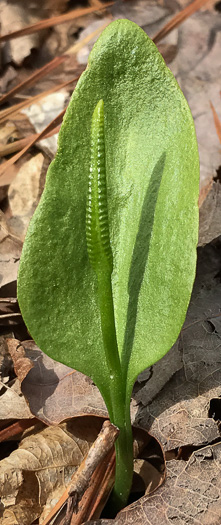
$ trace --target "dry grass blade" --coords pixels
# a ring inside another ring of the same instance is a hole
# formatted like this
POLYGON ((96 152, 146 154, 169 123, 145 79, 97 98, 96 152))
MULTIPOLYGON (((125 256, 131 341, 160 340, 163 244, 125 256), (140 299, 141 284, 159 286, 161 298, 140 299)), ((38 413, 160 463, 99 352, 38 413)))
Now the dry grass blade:
POLYGON ((59 84, 33 97, 28 98, 28 99, 17 104, 0 112, 0 123, 4 122, 6 120, 10 117, 14 117, 18 112, 36 102, 49 95, 50 94, 60 90, 73 83, 77 81, 79 77, 79 76, 72 79, 61 84, 59 84))
POLYGON ((34 137, 21 151, 12 157, 7 161, 3 163, 0 167, 0 178, 5 174, 6 170, 10 167, 26 153, 30 147, 31 147, 38 141, 44 138, 51 131, 58 125, 60 124, 67 108, 66 108, 47 126, 45 127, 43 131, 36 135, 34 137))
POLYGON ((221 144, 221 122, 212 103, 210 101, 210 105, 213 113, 213 115, 216 131, 220 142, 221 144))
POLYGON ((174 16, 161 30, 157 32, 153 38, 153 42, 157 43, 164 38, 170 32, 181 24, 186 19, 197 11, 209 1, 210 0, 194 0, 194 1, 174 16))
MULTIPOLYGON (((14 153, 23 149, 24 148, 31 142, 32 142, 36 137, 38 142, 39 140, 39 134, 35 133, 28 137, 26 137, 20 140, 17 140, 13 142, 2 146, 0 144, 0 157, 4 157, 14 153)), ((59 132, 60 128, 60 125, 58 125, 50 132, 46 134, 44 138, 48 138, 59 132)))
POLYGON ((9 40, 20 37, 25 35, 32 34, 41 30, 58 25, 77 18, 97 11, 98 10, 105 9, 110 6, 112 6, 114 2, 109 2, 104 5, 86 8, 78 9, 69 12, 62 15, 55 16, 30 25, 25 27, 21 29, 2 36, 0 38, 0 42, 8 41, 9 40))
POLYGON ((22 90, 22 89, 27 88, 34 84, 49 73, 56 68, 67 59, 67 55, 63 55, 59 57, 56 57, 48 63, 36 71, 25 80, 16 86, 7 93, 1 97, 0 98, 0 104, 4 103, 22 90))

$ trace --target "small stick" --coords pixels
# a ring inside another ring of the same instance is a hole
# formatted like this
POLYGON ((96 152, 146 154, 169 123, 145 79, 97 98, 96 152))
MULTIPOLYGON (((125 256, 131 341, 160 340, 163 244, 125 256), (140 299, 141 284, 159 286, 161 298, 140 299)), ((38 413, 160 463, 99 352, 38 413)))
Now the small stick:
POLYGON ((115 451, 113 448, 101 463, 103 464, 99 464, 91 479, 91 483, 86 491, 83 496, 81 501, 79 505, 79 509, 77 514, 73 513, 70 525, 79 525, 86 521, 99 518, 100 512, 104 506, 111 490, 114 482, 115 462, 115 451))
MULTIPOLYGON (((91 477, 97 466, 105 457, 109 451, 111 449, 119 434, 119 429, 108 420, 103 423, 102 428, 97 438, 91 447, 88 453, 73 476, 71 482, 55 506, 41 525, 48 525, 49 523, 55 516, 63 505, 65 504, 69 497, 73 498, 69 505, 69 510, 72 503, 72 513, 74 508, 77 508, 79 502, 90 481, 91 477)), ((68 522, 66 519, 66 525, 68 522)), ((70 511, 69 516, 70 518, 70 511)))
POLYGON ((100 462, 106 455, 114 443, 119 434, 119 430, 116 426, 112 425, 108 419, 103 424, 101 431, 89 451, 88 454, 81 464, 79 468, 73 477, 71 484, 69 488, 69 495, 73 496, 76 492, 78 501, 80 500, 87 487, 93 473, 95 469, 100 462))

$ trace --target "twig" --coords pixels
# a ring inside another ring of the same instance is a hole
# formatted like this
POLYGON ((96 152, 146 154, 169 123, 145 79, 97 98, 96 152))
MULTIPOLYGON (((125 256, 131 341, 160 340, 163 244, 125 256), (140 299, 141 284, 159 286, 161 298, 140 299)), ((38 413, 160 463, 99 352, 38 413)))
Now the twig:
POLYGON ((84 494, 80 503, 78 513, 72 515, 71 525, 81 525, 82 523, 91 519, 95 519, 100 517, 100 513, 104 506, 108 497, 114 481, 115 463, 115 450, 112 450, 106 457, 103 462, 99 464, 91 479, 91 483, 88 488, 84 494))
MULTIPOLYGON (((80 500, 88 485, 93 473, 98 465, 105 457, 112 447, 119 434, 119 429, 113 425, 112 425, 109 420, 105 421, 99 434, 80 466, 73 476, 70 484, 64 492, 62 496, 55 506, 41 525, 48 525, 49 523, 56 515, 61 508, 67 501, 70 497, 73 500, 69 502, 69 510, 76 509, 80 500)), ((65 517, 67 525, 69 519, 70 524, 70 511, 69 515, 65 517)))

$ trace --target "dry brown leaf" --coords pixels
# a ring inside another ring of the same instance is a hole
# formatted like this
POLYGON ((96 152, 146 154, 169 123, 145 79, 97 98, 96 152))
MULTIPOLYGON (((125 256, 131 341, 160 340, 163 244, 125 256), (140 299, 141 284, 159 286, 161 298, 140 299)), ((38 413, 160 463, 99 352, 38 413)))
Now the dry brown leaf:
MULTIPOLYGON (((0 157, 4 157, 13 153, 20 151, 24 148, 31 142, 36 139, 37 139, 36 143, 37 142, 39 141, 38 134, 33 134, 29 136, 11 143, 7 144, 4 146, 0 146, 0 157)), ((45 135, 45 139, 46 139, 58 133, 60 129, 60 125, 54 128, 51 132, 45 135)), ((1 180, 0 185, 2 185, 2 177, 1 180)), ((9 183, 7 178, 6 183, 6 184, 9 183)))
POLYGON ((33 417, 29 409, 24 397, 21 392, 20 382, 17 379, 12 382, 7 384, 0 382, 0 420, 21 419, 27 419, 33 417))
MULTIPOLYGON (((21 342, 25 352, 25 358, 34 366, 24 380, 24 375, 17 366, 17 360, 18 354, 13 353, 12 355, 17 375, 22 382, 22 391, 29 405, 32 414, 48 424, 57 424, 68 418, 85 414, 92 415, 97 415, 107 417, 107 411, 102 397, 97 388, 88 377, 66 366, 51 359, 38 348, 33 341, 21 342)), ((18 345, 19 341, 12 340, 8 342, 10 354, 11 352, 11 346, 18 345)), ((22 365, 22 360, 20 360, 20 368, 22 365)))
MULTIPOLYGON (((24 6, 18 4, 20 3, 10 3, 6 0, 2 0, 0 8, 1 32, 8 33, 12 28, 17 31, 21 30, 26 25, 32 23, 38 23, 42 13, 33 15, 33 10, 28 9, 28 5, 24 6)), ((40 42, 39 39, 39 34, 34 34, 36 35, 23 36, 16 42, 11 41, 5 50, 7 54, 6 62, 10 62, 13 61, 16 65, 20 65, 24 59, 30 55, 32 49, 38 47, 40 42)))
POLYGON ((162 7, 161 2, 142 0, 129 0, 131 1, 119 2, 115 2, 111 10, 114 19, 119 19, 126 18, 134 22, 140 26, 151 36, 150 32, 152 27, 152 33, 162 22, 171 12, 171 4, 164 2, 162 7))
POLYGON ((23 241, 31 218, 36 208, 39 201, 41 188, 41 180, 44 161, 44 157, 42 153, 38 153, 37 155, 33 156, 27 161, 22 164, 15 178, 10 185, 8 193, 9 204, 13 219, 14 228, 16 227, 17 236, 23 241))
MULTIPOLYGON (((217 276, 220 271, 220 243, 199 249, 198 268, 197 278, 190 305, 180 339, 179 348, 183 365, 152 401, 148 401, 148 381, 143 395, 141 390, 139 394, 139 402, 149 404, 145 407, 140 406, 136 419, 143 426, 149 429, 151 433, 159 439, 165 450, 169 450, 189 445, 200 446, 210 443, 221 436, 215 419, 209 416, 209 407, 212 399, 221 397, 221 354, 220 350, 221 324, 221 286, 217 276)), ((157 374, 154 379, 157 383, 157 374)))
POLYGON ((221 235, 221 184, 219 180, 216 182, 213 181, 210 185, 208 193, 200 208, 200 217, 199 240, 199 246, 206 244, 210 242, 214 239, 221 235))
POLYGON ((67 8, 68 0, 46 0, 45 5, 46 9, 48 9, 52 11, 52 13, 57 13, 64 12, 67 8))
MULTIPOLYGON (((8 88, 8 84, 12 81, 17 77, 17 73, 15 69, 10 65, 4 70, 6 71, 1 72, 0 83, 0 89, 1 93, 5 93, 8 88)), ((0 64, 1 62, 1 53, 0 55, 0 64)))
MULTIPOLYGON (((17 439, 22 435, 25 430, 30 429, 32 429, 33 432, 34 426, 39 427, 39 419, 30 417, 29 419, 19 419, 18 421, 11 423, 11 419, 10 421, 5 421, 5 419, 2 423, 3 427, 0 431, 0 442, 9 441, 13 441, 15 435, 17 439)), ((3 453, 2 456, 3 458, 3 453)))
MULTIPOLYGON (((23 112, 27 116, 35 131, 39 133, 44 130, 46 126, 53 122, 56 117, 63 111, 65 106, 69 99, 69 94, 65 89, 56 93, 51 94, 39 101, 33 104, 28 108, 24 109, 23 112)), ((53 129, 53 132, 49 134, 42 140, 38 141, 38 148, 42 150, 52 161, 57 151, 57 144, 58 134, 55 134, 53 129)))
MULTIPOLYGON (((100 483, 96 483, 96 478, 98 478, 98 470, 102 472, 104 477, 103 463, 106 463, 106 470, 108 467, 108 462, 113 458, 114 460, 114 448, 113 446, 119 434, 119 429, 115 426, 111 424, 109 420, 105 420, 103 424, 101 430, 86 456, 72 477, 69 485, 66 489, 57 503, 50 512, 46 519, 42 522, 42 515, 40 521, 43 525, 48 525, 60 510, 67 503, 65 511, 66 515, 66 522, 71 525, 76 525, 82 523, 82 513, 80 508, 82 505, 82 496, 87 496, 88 507, 90 504, 88 494, 92 490, 94 494, 101 489, 99 484, 103 482, 101 477, 100 483), (81 519, 79 521, 79 514, 81 515, 81 519)), ((114 483, 114 472, 112 472, 112 484, 107 487, 107 494, 105 499, 107 499, 114 483)), ((105 503, 105 500, 103 500, 103 507, 105 503)), ((90 512, 86 514, 90 517, 90 512)))
POLYGON ((142 479, 143 485, 136 487, 136 478, 132 490, 133 494, 138 491, 141 492, 145 492, 145 494, 150 494, 156 490, 163 482, 164 478, 157 468, 151 464, 151 463, 144 459, 134 459, 134 472, 142 479))
POLYGON ((10 122, 8 122, 3 125, 3 126, 0 127, 0 142, 2 145, 6 145, 7 144, 9 140, 14 140, 18 138, 18 132, 14 123, 10 122))
POLYGON ((13 338, 8 338, 7 341, 8 350, 14 364, 14 369, 16 374, 19 379, 20 382, 22 382, 34 365, 33 364, 25 355, 25 351, 23 347, 20 343, 20 342, 13 338))
POLYGON ((114 520, 103 519, 94 521, 88 521, 83 525, 129 525, 127 524, 139 525, 220 525, 221 519, 221 495, 220 491, 221 467, 221 444, 219 443, 194 452, 188 462, 175 460, 168 462, 167 467, 168 470, 166 483, 155 493, 149 496, 145 496, 131 505, 122 510, 114 520))
POLYGON ((193 115, 196 129, 200 159, 200 173, 201 187, 207 184, 211 179, 217 175, 217 170, 221 164, 221 149, 214 124, 212 111, 210 105, 210 100, 213 100, 214 107, 220 107, 220 98, 219 94, 221 81, 220 54, 221 38, 221 34, 219 30, 219 23, 217 12, 213 11, 206 11, 204 12, 199 12, 186 20, 179 28, 178 32, 179 40, 178 52, 170 67, 187 99, 193 115))
POLYGON ((58 427, 46 428, 37 433, 31 434, 27 430, 27 437, 23 438, 19 446, 18 450, 13 451, 9 456, 0 462, 0 477, 1 483, 0 493, 4 504, 8 506, 3 514, 2 525, 7 523, 6 518, 11 513, 17 513, 16 519, 20 518, 20 524, 25 525, 32 524, 34 512, 38 516, 42 511, 48 499, 52 498, 53 492, 59 489, 64 491, 70 480, 71 476, 81 462, 96 438, 103 421, 98 418, 89 418, 78 418, 58 427), (12 497, 16 498, 13 507, 9 504, 12 497), (30 515, 27 513, 30 504, 30 515), (31 495, 31 501, 29 501, 31 495))
POLYGON ((9 226, 9 222, 6 218, 4 214, 0 210, 0 244, 1 248, 0 263, 0 285, 2 286, 17 279, 17 275, 18 265, 20 257, 22 247, 22 243, 20 239, 14 235, 13 229, 9 226))

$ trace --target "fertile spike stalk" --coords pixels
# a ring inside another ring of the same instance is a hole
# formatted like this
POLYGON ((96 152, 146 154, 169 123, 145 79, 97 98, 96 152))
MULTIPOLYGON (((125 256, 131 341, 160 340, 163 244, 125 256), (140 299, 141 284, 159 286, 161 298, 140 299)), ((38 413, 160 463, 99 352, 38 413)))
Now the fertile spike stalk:
POLYGON ((106 178, 105 145, 104 120, 104 103, 101 99, 95 108, 92 119, 91 132, 91 157, 86 215, 86 231, 87 249, 90 263, 97 276, 98 291, 102 333, 104 349, 110 378, 109 393, 111 404, 108 408, 111 420, 120 430, 120 434, 115 446, 116 450, 116 482, 112 502, 115 512, 126 504, 131 485, 133 469, 132 434, 130 419, 130 411, 126 406, 125 393, 116 335, 111 277, 113 269, 113 260, 109 232, 106 178))

